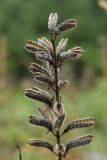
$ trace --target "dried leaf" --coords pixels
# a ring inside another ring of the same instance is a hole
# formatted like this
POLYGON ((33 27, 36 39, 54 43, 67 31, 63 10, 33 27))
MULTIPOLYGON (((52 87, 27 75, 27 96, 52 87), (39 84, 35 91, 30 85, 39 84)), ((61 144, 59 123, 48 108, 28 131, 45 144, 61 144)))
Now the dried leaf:
POLYGON ((94 127, 95 125, 95 118, 89 117, 87 118, 79 119, 72 122, 68 124, 66 128, 64 129, 63 134, 64 134, 73 129, 79 128, 90 127, 94 127))
POLYGON ((46 119, 41 118, 37 118, 34 116, 30 116, 29 119, 30 124, 32 124, 38 126, 44 127, 48 129, 49 131, 52 130, 52 125, 50 121, 46 119))
POLYGON ((52 151, 53 151, 53 145, 51 143, 44 140, 41 140, 31 139, 26 142, 32 146, 43 147, 44 147, 52 151))

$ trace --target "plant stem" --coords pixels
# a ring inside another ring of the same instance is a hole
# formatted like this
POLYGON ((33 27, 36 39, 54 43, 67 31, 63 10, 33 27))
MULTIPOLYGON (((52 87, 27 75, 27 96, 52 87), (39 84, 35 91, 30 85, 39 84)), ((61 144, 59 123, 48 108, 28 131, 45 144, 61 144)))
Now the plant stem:
MULTIPOLYGON (((58 77, 57 64, 57 58, 56 54, 55 41, 55 37, 53 40, 51 36, 52 46, 53 44, 53 51, 54 61, 54 65, 55 79, 55 88, 56 100, 59 104, 60 100, 59 91, 58 82, 58 77)), ((60 147, 60 136, 59 131, 57 131, 56 138, 58 146, 60 147)), ((58 160, 62 160, 62 158, 61 153, 58 153, 58 160)), ((58 106, 59 106, 59 105, 58 104, 58 106)))

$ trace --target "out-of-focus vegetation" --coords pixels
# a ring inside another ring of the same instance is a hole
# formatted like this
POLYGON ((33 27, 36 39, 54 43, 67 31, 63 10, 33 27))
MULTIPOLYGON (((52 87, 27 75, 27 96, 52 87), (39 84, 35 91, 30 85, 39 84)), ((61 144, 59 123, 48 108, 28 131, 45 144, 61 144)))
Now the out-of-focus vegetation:
MULTIPOLYGON (((84 48, 85 52, 81 59, 66 63, 63 69, 63 78, 66 77, 70 80, 71 84, 70 88, 65 91, 62 90, 62 99, 67 109, 67 113, 66 122, 81 117, 94 116, 96 119, 96 128, 92 130, 95 137, 93 142, 89 146, 80 148, 77 151, 73 150, 68 159, 79 159, 81 154, 82 160, 105 160, 107 156, 106 150, 107 146, 106 142, 107 130, 107 64, 107 13, 98 5, 97 0, 81 0, 77 1, 57 0, 54 1, 50 0, 31 0, 33 1, 25 0, 1 0, 0 3, 0 159, 7 160, 18 160, 18 153, 15 147, 15 140, 20 140, 22 144, 23 160, 31 160, 36 159, 40 160, 45 159, 53 159, 53 156, 46 150, 35 149, 28 146, 25 142, 28 138, 35 137, 42 138, 51 140, 54 144, 54 139, 44 131, 44 133, 41 129, 37 130, 28 124, 28 116, 33 113, 37 114, 37 106, 42 104, 27 100, 23 95, 24 89, 31 86, 35 82, 30 80, 31 76, 27 69, 30 62, 36 61, 36 58, 25 51, 23 46, 28 39, 36 40, 37 37, 46 36, 50 38, 48 34, 47 21, 50 12, 57 12, 60 18, 60 22, 68 18, 74 18, 78 20, 78 24, 76 29, 67 33, 63 33, 63 37, 69 37, 68 47, 71 48, 78 44, 84 48)), ((78 130, 68 134, 68 138, 63 139, 64 144, 66 142, 75 135, 79 136, 88 132, 85 128, 84 131, 78 130)), ((100 5, 103 0, 99 0, 100 5)))

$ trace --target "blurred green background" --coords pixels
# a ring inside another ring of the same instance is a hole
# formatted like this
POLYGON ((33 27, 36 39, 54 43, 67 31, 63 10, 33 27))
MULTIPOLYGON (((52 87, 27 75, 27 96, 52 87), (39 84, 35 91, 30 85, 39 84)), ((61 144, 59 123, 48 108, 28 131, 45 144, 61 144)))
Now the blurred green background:
MULTIPOLYGON (((34 137, 51 140, 55 145, 55 139, 49 134, 47 134, 45 129, 33 127, 28 124, 28 116, 31 114, 37 114, 37 106, 43 106, 40 103, 29 100, 24 97, 24 89, 33 85, 38 85, 38 83, 33 80, 33 76, 29 73, 28 68, 30 62, 36 62, 36 57, 25 51, 24 46, 27 40, 37 40, 38 37, 45 36, 50 39, 47 24, 49 14, 57 12, 59 16, 59 22, 72 18, 76 19, 78 22, 77 29, 63 33, 58 37, 57 42, 62 38, 68 37, 69 40, 67 48, 71 48, 75 46, 82 46, 86 53, 78 60, 69 61, 61 68, 62 78, 66 77, 70 82, 70 87, 61 91, 62 100, 65 105, 67 113, 65 124, 71 120, 92 116, 96 118, 96 127, 93 129, 82 129, 74 131, 63 137, 62 142, 65 143, 72 138, 88 133, 93 133, 95 136, 91 145, 72 150, 66 159, 71 160, 106 160, 107 156, 107 139, 106 141, 107 133, 107 11, 107 0, 78 0, 80 1, 72 0, 31 0, 0 0, 0 160, 19 160, 18 152, 15 146, 15 140, 20 140, 22 148, 23 160, 32 160, 36 159, 38 160, 47 159, 51 160, 55 158, 51 153, 44 149, 32 148, 25 143, 27 139, 34 137)), ((41 88, 47 88, 47 86, 42 85, 41 88)))

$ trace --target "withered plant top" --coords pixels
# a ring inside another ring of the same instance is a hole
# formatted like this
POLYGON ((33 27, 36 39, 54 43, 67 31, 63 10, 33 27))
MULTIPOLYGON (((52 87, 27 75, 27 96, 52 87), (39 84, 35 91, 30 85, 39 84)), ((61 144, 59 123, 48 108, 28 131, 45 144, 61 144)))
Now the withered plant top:
POLYGON ((44 127, 56 137, 56 146, 54 146, 49 142, 45 140, 31 139, 26 142, 32 146, 44 147, 46 148, 53 152, 58 158, 60 160, 63 158, 65 158, 69 151, 75 147, 81 146, 90 143, 93 137, 92 135, 87 135, 71 140, 66 144, 62 144, 61 139, 62 136, 68 132, 72 131, 72 130, 77 128, 92 127, 95 125, 95 119, 91 117, 75 120, 69 123, 61 133, 60 129, 65 119, 65 108, 60 95, 60 90, 62 87, 66 87, 65 88, 69 86, 69 82, 66 80, 59 80, 59 76, 58 76, 61 65, 63 65, 66 60, 78 58, 83 54, 84 50, 80 47, 75 47, 66 51, 65 49, 68 41, 68 39, 66 39, 62 38, 56 48, 55 43, 56 38, 59 34, 68 30, 76 27, 77 23, 78 22, 74 19, 70 19, 63 22, 58 25, 57 26, 58 17, 57 13, 51 13, 49 17, 48 25, 50 36, 51 34, 51 43, 49 40, 44 37, 39 38, 35 41, 28 40, 25 46, 25 49, 34 54, 38 60, 47 62, 46 63, 46 68, 36 63, 31 63, 29 67, 30 72, 33 74, 35 80, 41 83, 45 83, 47 84, 49 89, 53 91, 55 96, 53 97, 47 92, 41 89, 34 86, 25 90, 25 96, 31 99, 36 100, 37 100, 44 103, 45 107, 45 109, 41 108, 38 108, 38 110, 41 115, 41 117, 31 116, 29 116, 29 120, 30 124, 38 126, 44 127))

